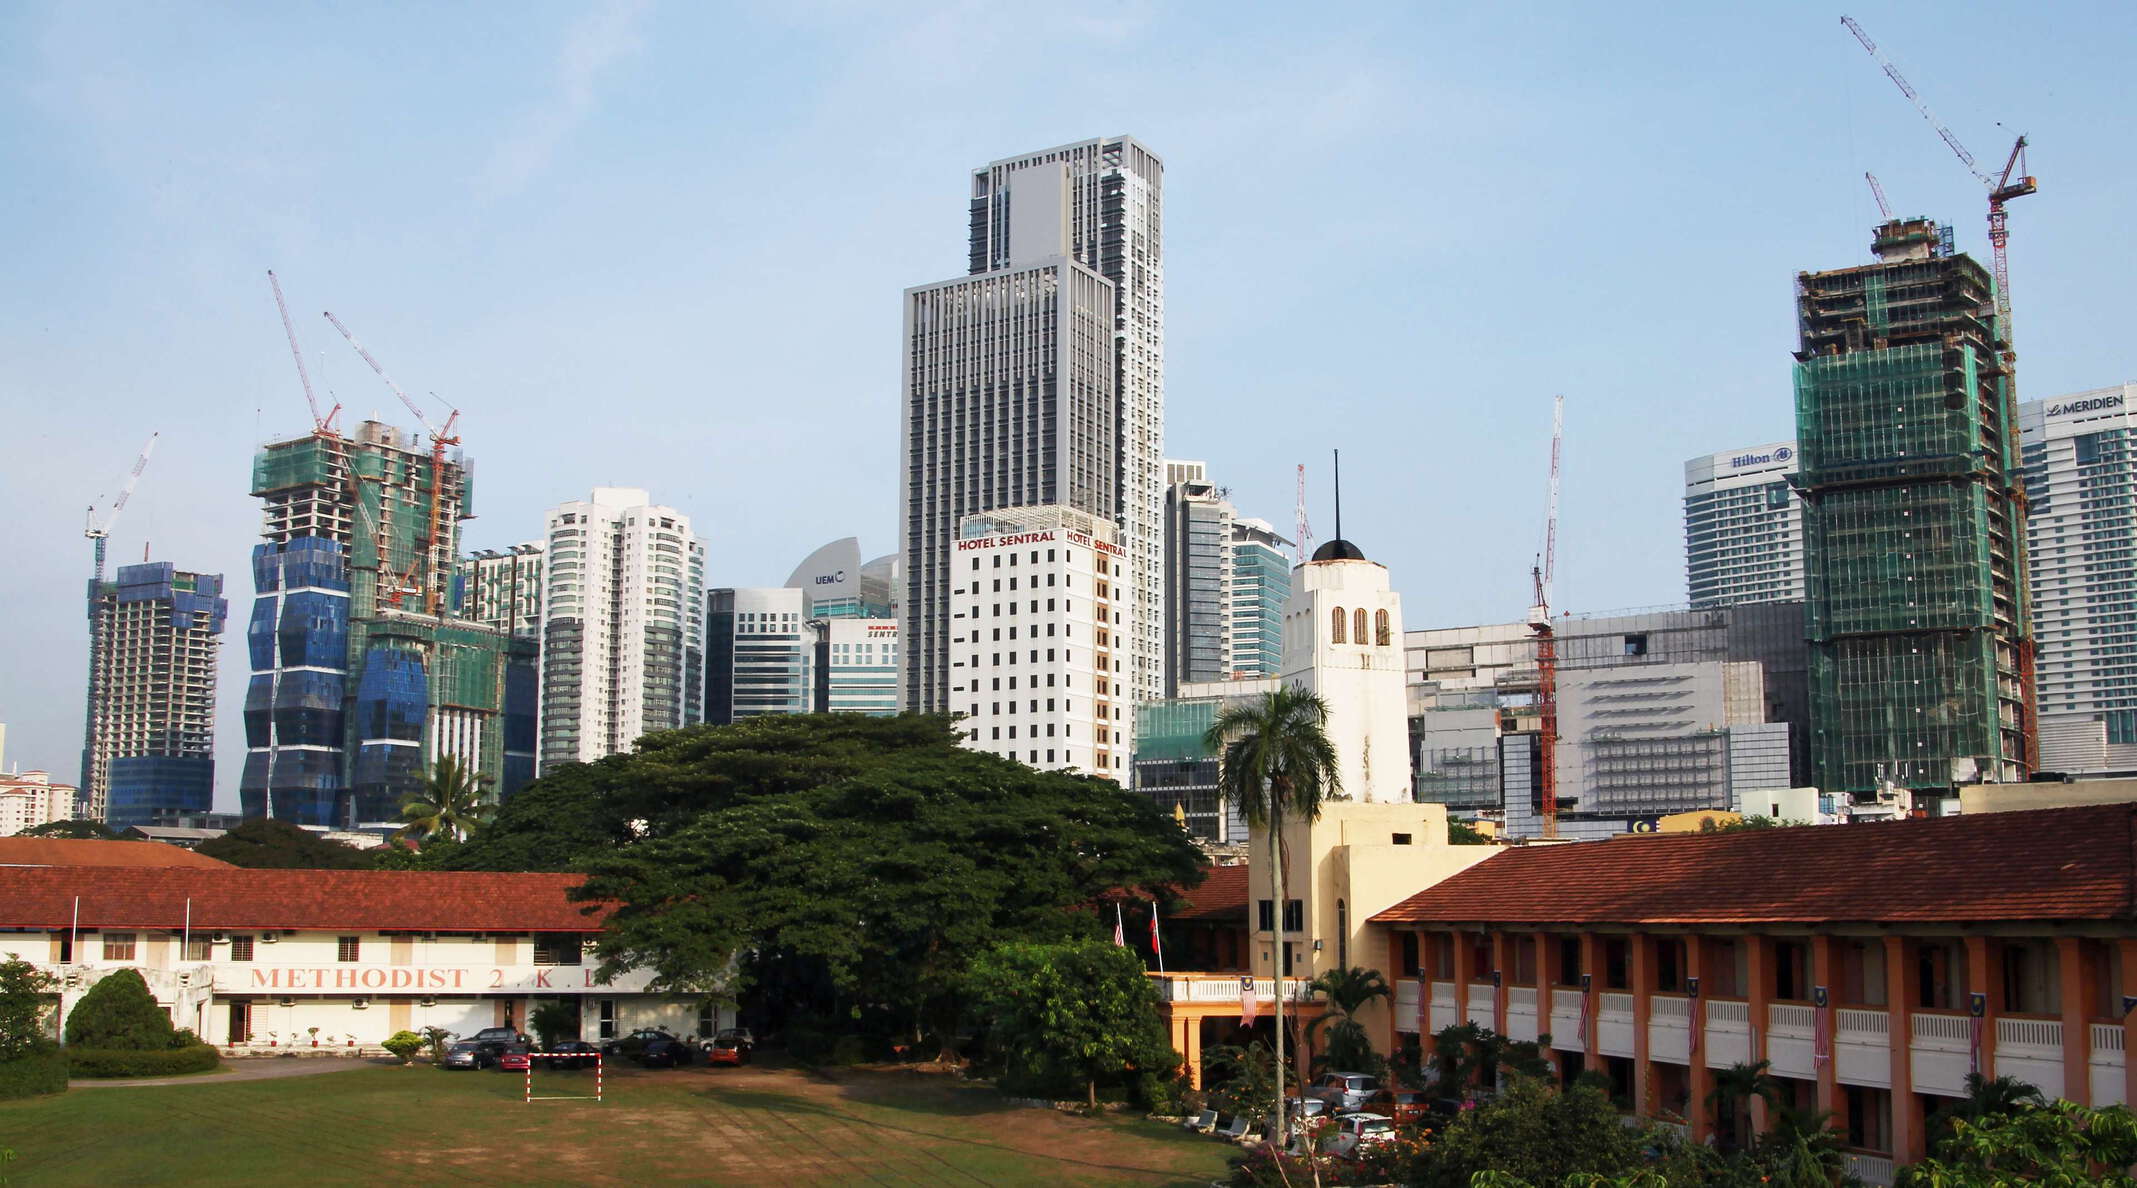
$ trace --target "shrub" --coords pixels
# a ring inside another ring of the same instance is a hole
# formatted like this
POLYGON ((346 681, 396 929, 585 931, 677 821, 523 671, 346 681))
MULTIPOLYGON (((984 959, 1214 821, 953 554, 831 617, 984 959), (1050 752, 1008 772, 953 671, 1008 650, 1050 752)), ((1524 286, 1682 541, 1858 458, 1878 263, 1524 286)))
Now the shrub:
POLYGON ((215 1047, 197 1044, 186 1048, 160 1050, 68 1048, 65 1054, 73 1075, 97 1078, 168 1076, 211 1070, 219 1065, 220 1057, 215 1047))
POLYGON ((444 1058, 450 1043, 456 1033, 444 1028, 435 1026, 426 1026, 420 1034, 429 1051, 429 1055, 433 1064, 442 1067, 444 1058))
POLYGON ((105 976, 85 993, 68 1018, 64 1037, 69 1047, 102 1050, 162 1051, 172 1047, 176 1031, 168 1014, 157 1003, 138 970, 122 969, 105 976))
POLYGON ((411 1063, 413 1056, 425 1047, 426 1042, 423 1036, 404 1029, 395 1033, 382 1042, 382 1047, 399 1059, 402 1066, 411 1063))
POLYGON ((829 1060, 834 1065, 848 1066, 861 1064, 868 1060, 871 1046, 864 1037, 855 1035, 842 1035, 832 1044, 829 1060))
POLYGON ((49 1042, 46 1018, 52 1000, 47 996, 55 981, 13 953, 0 963, 0 1061, 8 1061, 30 1055, 47 1047, 49 1042))
POLYGON ((529 1015, 529 1026, 536 1034, 543 1049, 552 1051, 558 1043, 578 1038, 576 1031, 579 1025, 579 1014, 576 1006, 560 1001, 540 1003, 529 1015))
POLYGON ((67 1089, 68 1063, 67 1056, 55 1047, 45 1045, 14 1059, 0 1062, 0 1100, 63 1092, 67 1089))

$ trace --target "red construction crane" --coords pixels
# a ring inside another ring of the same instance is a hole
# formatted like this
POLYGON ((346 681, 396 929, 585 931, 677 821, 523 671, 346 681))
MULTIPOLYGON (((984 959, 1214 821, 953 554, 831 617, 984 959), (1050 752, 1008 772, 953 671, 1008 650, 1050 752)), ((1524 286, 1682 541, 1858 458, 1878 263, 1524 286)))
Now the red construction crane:
POLYGON ((1555 565, 1555 541, 1558 517, 1563 419, 1563 395, 1555 397, 1548 483, 1546 530, 1543 551, 1538 563, 1532 570, 1534 601, 1528 620, 1536 639, 1538 675, 1540 799, 1543 838, 1554 839, 1558 836, 1558 810, 1556 757, 1558 737, 1557 658, 1555 635, 1551 619, 1551 599, 1555 565))
POLYGON ((2019 135, 2000 175, 1992 178, 1958 139, 1927 106, 1913 87, 1854 20, 1844 15, 1840 19, 1965 166, 1988 190, 1988 235, 1992 248, 2001 353, 2007 363, 2015 357, 2007 253, 2009 235, 2006 205, 2009 200, 2037 192, 2037 179, 2026 172, 2027 137, 2019 135))
POLYGON ((332 423, 342 407, 337 402, 323 418, 306 369, 299 344, 275 272, 268 270, 268 275, 281 319, 313 421, 314 433, 330 437, 339 436, 332 423))
POLYGON ((422 574, 426 612, 436 615, 441 606, 441 579, 437 557, 443 546, 442 480, 446 446, 459 444, 461 439, 453 433, 460 411, 452 408, 442 430, 433 425, 419 406, 395 383, 382 366, 335 315, 326 311, 325 316, 397 396, 422 425, 429 437, 431 445, 429 532, 424 548, 418 551, 407 572, 399 577, 388 595, 389 602, 398 607, 418 572, 422 574))

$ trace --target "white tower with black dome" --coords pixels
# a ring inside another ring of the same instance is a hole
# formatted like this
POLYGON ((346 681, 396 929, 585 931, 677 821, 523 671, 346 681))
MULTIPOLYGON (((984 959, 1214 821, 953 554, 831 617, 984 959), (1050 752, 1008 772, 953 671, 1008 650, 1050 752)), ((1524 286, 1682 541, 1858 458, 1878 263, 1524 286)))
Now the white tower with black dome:
POLYGON ((1339 538, 1324 542, 1294 573, 1291 596, 1284 614, 1283 682, 1317 694, 1328 707, 1327 734, 1336 751, 1343 798, 1372 803, 1407 803, 1413 799, 1400 596, 1392 590, 1386 567, 1368 560, 1355 544, 1339 538))

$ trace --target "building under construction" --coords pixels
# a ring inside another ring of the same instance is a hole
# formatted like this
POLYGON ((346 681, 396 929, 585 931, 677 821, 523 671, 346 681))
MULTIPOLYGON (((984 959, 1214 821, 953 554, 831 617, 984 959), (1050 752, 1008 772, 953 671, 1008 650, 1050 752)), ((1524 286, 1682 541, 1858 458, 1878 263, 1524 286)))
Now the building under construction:
POLYGON ((1813 776, 1826 792, 1873 793, 1881 784, 1932 792, 1966 782, 2023 780, 2032 767, 2032 660, 2012 371, 1990 271, 1952 248, 1948 231, 1918 218, 1883 223, 1873 240, 1874 264, 1798 276, 1799 349, 1795 371, 1799 466, 1794 482, 1804 501, 1813 776))
POLYGON ((252 676, 245 709, 248 755, 240 793, 245 814, 344 827, 397 820, 437 756, 452 755, 486 778, 491 795, 510 795, 532 775, 537 687, 534 640, 460 615, 455 578, 460 521, 471 516, 467 464, 377 421, 365 421, 350 438, 323 427, 306 436, 269 444, 254 459, 252 493, 264 502, 263 542, 253 551, 257 597, 248 631, 252 676))
POLYGON ((208 812, 213 798, 213 732, 217 663, 227 612, 222 576, 185 572, 165 561, 119 567, 115 580, 90 582, 88 605, 93 642, 90 704, 83 760, 80 814, 119 827, 154 824, 167 815, 208 812))

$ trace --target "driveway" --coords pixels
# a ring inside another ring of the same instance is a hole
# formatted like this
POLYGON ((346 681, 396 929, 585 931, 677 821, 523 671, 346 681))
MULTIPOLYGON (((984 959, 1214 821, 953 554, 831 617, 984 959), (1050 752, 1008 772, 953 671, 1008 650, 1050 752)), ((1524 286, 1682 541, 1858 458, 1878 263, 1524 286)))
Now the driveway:
POLYGON ((68 1088, 118 1088, 156 1086, 213 1084, 321 1074, 362 1068, 390 1066, 398 1062, 388 1058, 300 1057, 261 1057, 226 1059, 219 1071, 172 1077, 150 1078, 70 1079, 68 1088))

